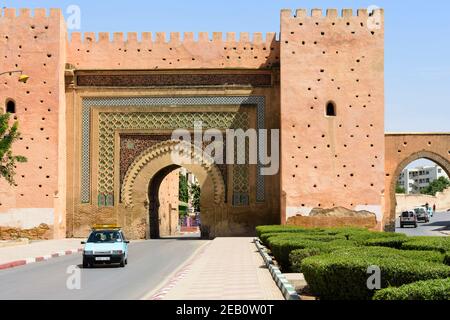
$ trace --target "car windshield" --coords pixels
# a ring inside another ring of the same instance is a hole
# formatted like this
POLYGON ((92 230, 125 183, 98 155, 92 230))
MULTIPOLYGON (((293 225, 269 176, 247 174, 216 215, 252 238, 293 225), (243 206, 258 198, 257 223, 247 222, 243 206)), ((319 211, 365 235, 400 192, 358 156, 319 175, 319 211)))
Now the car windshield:
POLYGON ((403 218, 407 218, 412 217, 412 213, 408 212, 403 212, 402 215, 403 218))
POLYGON ((120 233, 117 231, 93 231, 89 237, 87 242, 94 243, 108 243, 121 242, 122 240, 120 233))
POLYGON ((418 208, 414 209, 414 210, 416 214, 425 213, 425 212, 424 208, 418 208))

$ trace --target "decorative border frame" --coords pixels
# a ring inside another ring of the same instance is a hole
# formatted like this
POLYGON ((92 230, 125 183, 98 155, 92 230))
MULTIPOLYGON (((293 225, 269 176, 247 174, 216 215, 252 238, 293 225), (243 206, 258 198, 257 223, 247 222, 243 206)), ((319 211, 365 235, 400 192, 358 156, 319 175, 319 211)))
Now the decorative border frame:
MULTIPOLYGON (((265 96, 198 96, 196 97, 100 97, 82 97, 82 118, 81 183, 81 191, 80 198, 82 204, 87 204, 91 202, 91 192, 90 188, 91 176, 91 167, 90 163, 91 155, 90 147, 91 141, 91 107, 112 107, 131 106, 148 108, 160 106, 169 106, 173 105, 186 106, 204 105, 208 106, 215 105, 256 105, 257 117, 256 125, 258 129, 265 129, 265 96)), ((265 202, 265 177, 260 174, 261 165, 258 159, 256 183, 256 202, 265 202)), ((260 141, 258 141, 258 149, 259 145, 260 141)))

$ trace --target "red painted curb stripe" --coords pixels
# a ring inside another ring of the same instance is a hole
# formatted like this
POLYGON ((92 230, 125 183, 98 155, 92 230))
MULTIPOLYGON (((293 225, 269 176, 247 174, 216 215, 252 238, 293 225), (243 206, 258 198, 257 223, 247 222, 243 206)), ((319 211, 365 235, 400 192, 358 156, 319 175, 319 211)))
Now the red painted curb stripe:
MULTIPOLYGON (((2 270, 16 267, 26 265, 28 261, 24 260, 20 260, 16 261, 10 262, 3 264, 0 265, 0 270, 2 270)), ((76 252, 82 252, 83 250, 82 248, 78 248, 77 251, 69 250, 65 251, 66 256, 67 255, 72 254, 76 252)), ((35 262, 41 262, 47 260, 42 256, 35 258, 35 262)), ((60 254, 56 253, 50 255, 52 259, 60 256, 60 254)))
POLYGON ((19 261, 15 261, 0 265, 0 270, 11 268, 19 266, 24 265, 26 264, 26 260, 17 260, 19 261))

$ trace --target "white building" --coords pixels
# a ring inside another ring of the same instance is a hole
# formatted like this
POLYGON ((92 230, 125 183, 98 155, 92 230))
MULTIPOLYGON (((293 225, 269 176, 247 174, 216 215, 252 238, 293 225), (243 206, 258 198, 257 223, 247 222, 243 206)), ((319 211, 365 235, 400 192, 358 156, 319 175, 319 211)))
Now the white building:
POLYGON ((450 178, 440 166, 435 165, 433 166, 425 166, 413 168, 407 168, 402 171, 398 180, 398 185, 405 189, 407 194, 419 194, 421 189, 426 187, 432 182, 442 177, 450 178))

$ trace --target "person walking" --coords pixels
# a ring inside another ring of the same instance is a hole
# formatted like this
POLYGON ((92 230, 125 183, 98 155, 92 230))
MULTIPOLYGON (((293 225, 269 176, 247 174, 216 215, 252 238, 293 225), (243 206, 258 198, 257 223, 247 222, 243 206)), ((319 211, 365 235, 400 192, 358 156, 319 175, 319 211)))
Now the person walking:
POLYGON ((437 212, 436 211, 436 204, 433 204, 433 213, 437 212))

